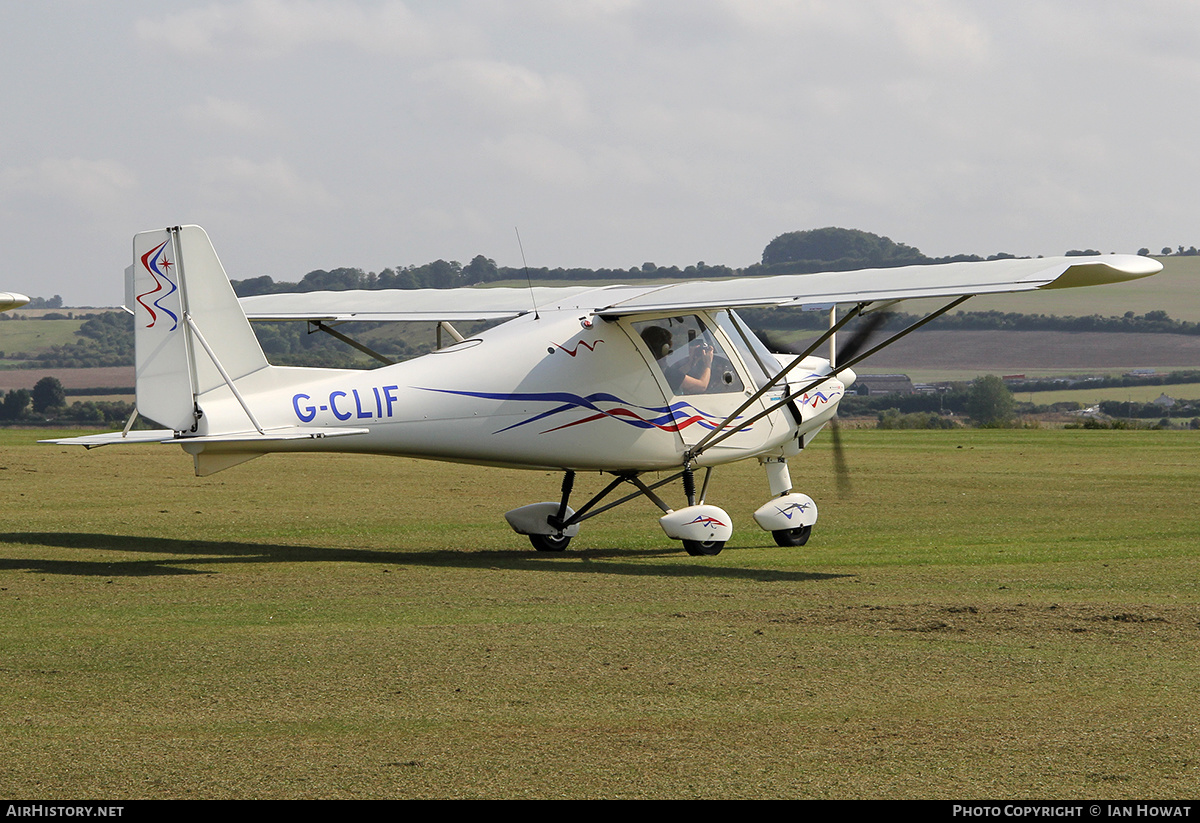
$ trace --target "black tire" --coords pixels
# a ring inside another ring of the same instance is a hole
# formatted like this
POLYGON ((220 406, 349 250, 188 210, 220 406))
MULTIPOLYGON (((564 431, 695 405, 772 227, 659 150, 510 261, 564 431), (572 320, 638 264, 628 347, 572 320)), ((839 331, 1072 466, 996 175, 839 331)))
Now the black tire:
POLYGON ((529 537, 531 543, 537 551, 546 552, 561 552, 565 550, 571 541, 571 537, 564 535, 531 534, 529 537))
POLYGON ((725 546, 725 541, 709 540, 711 541, 704 541, 682 540, 685 551, 692 556, 714 556, 719 554, 725 546))
POLYGON ((812 525, 790 529, 773 531, 772 535, 777 545, 781 547, 798 547, 803 546, 807 543, 812 531, 812 525))

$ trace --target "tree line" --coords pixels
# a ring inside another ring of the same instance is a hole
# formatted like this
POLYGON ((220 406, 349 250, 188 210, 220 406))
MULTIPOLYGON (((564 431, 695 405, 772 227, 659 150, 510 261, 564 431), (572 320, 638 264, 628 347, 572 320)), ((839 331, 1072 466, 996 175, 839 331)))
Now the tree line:
POLYGON ((85 425, 93 424, 114 426, 123 425, 133 411, 134 404, 116 401, 77 401, 68 405, 66 392, 58 378, 49 375, 39 380, 32 389, 14 389, 0 394, 0 420, 9 425, 15 424, 38 425, 67 423, 85 425))

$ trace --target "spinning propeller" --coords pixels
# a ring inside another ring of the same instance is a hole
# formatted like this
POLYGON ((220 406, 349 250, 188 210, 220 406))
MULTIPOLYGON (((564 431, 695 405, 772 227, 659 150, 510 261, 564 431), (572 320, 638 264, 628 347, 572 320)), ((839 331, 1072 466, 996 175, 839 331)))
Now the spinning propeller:
MULTIPOLYGON (((891 316, 885 312, 873 312, 856 327, 852 336, 839 347, 836 356, 835 365, 831 367, 831 372, 837 370, 837 364, 845 364, 861 354, 871 339, 886 323, 891 316)), ((839 495, 845 496, 851 493, 850 473, 845 456, 837 414, 829 422, 835 475, 839 495)), ((775 351, 799 355, 804 353, 803 349, 780 340, 767 332, 755 330, 755 332, 768 348, 775 351)))
MULTIPOLYGON (((877 312, 869 315, 867 319, 857 327, 852 337, 839 347, 836 357, 836 364, 846 363, 859 355, 878 330, 886 323, 890 316, 887 312, 877 312)), ((849 468, 845 457, 840 430, 839 418, 836 413, 830 421, 830 431, 833 454, 834 467, 837 489, 840 496, 848 496, 852 493, 849 468)))

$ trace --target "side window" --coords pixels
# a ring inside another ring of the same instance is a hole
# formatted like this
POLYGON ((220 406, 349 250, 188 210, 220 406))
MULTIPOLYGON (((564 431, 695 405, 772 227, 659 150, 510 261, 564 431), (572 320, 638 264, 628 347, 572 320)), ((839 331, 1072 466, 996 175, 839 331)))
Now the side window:
POLYGON ((741 392, 745 387, 716 336, 711 333, 699 316, 688 315, 635 322, 631 325, 655 358, 673 392, 677 395, 730 392, 741 392))

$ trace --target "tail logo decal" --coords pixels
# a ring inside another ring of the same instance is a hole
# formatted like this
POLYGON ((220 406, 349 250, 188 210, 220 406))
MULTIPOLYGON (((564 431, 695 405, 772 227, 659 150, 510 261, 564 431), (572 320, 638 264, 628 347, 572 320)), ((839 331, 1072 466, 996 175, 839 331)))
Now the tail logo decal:
POLYGON ((143 299, 164 290, 164 281, 171 289, 153 300, 153 305, 171 318, 174 323, 169 331, 174 331, 178 325, 178 316, 159 302, 177 290, 177 286, 169 276, 169 268, 175 264, 167 259, 165 248, 169 240, 164 242, 141 256, 141 263, 144 268, 155 280, 155 288, 138 295, 136 299, 150 314, 150 321, 145 328, 153 328, 157 323, 158 315, 150 304, 146 303, 143 299))

